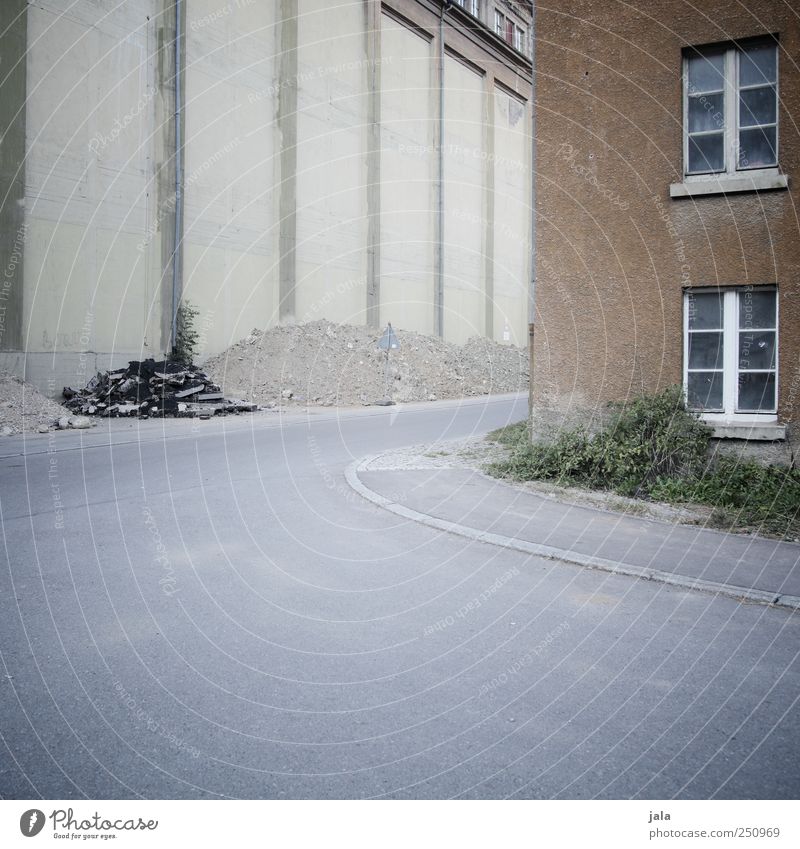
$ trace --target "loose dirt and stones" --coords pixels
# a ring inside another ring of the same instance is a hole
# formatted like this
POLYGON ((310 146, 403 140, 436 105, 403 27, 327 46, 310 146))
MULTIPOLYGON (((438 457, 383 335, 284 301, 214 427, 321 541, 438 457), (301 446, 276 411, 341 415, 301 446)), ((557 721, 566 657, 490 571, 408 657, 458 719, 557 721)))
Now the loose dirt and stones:
POLYGON ((510 345, 499 344, 482 337, 473 337, 462 346, 419 333, 397 330, 400 348, 390 353, 388 393, 385 378, 385 353, 376 347, 381 332, 362 326, 343 325, 321 320, 315 322, 277 327, 264 331, 254 329, 251 334, 204 364, 206 371, 226 392, 267 406, 295 404, 326 406, 348 406, 374 403, 387 397, 396 402, 421 401, 527 391, 529 376, 527 350, 510 345))

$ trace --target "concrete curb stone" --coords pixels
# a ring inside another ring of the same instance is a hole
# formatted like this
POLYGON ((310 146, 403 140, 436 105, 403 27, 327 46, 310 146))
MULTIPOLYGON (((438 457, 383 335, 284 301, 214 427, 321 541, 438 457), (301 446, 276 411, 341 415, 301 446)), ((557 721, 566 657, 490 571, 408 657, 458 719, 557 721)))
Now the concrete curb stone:
POLYGON ((620 563, 602 558, 588 556, 579 552, 530 542, 472 528, 407 508, 365 486, 358 476, 359 471, 382 455, 377 454, 365 457, 350 463, 345 471, 345 478, 352 489, 368 501, 396 515, 441 531, 477 541, 527 554, 568 563, 586 568, 658 582, 679 588, 721 595, 738 600, 780 607, 794 611, 800 610, 800 597, 759 590, 689 577, 660 570, 620 563))

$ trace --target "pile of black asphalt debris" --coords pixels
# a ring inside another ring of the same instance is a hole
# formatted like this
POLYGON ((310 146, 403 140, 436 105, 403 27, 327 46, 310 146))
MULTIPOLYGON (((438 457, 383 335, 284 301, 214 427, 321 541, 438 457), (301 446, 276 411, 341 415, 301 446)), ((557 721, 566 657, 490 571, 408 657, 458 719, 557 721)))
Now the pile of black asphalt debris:
POLYGON ((98 373, 85 388, 77 390, 64 386, 63 393, 65 406, 77 414, 108 417, 207 417, 213 415, 256 411, 257 404, 236 400, 225 399, 221 390, 200 368, 190 363, 148 360, 131 361, 127 368, 98 373))

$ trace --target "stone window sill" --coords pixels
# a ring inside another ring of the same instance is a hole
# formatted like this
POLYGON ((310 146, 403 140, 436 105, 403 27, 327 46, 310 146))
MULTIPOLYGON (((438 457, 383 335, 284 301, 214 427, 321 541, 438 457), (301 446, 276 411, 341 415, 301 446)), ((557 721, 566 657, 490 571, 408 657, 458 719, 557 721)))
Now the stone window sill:
POLYGON ((788 189, 788 177, 784 174, 773 172, 752 172, 735 176, 721 175, 717 177, 692 179, 688 178, 683 183, 675 183, 670 185, 670 198, 679 198, 745 192, 788 189))
POLYGON ((713 437, 717 439, 737 439, 753 441, 783 441, 786 437, 786 426, 775 423, 747 422, 724 423, 720 422, 707 422, 713 429, 713 437))

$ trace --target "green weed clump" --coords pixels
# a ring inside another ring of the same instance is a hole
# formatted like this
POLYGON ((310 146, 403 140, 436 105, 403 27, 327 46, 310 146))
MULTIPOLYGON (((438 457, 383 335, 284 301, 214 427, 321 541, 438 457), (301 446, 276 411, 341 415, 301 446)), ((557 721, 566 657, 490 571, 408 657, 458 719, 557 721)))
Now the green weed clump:
POLYGON ((687 476, 700 471, 705 464, 711 432, 685 405, 680 387, 672 387, 656 395, 643 396, 627 403, 615 405, 609 421, 598 434, 592 435, 582 428, 561 431, 552 442, 532 444, 518 440, 512 443, 512 451, 508 460, 495 464, 491 471, 497 475, 523 480, 538 479, 612 490, 627 495, 646 494, 655 482, 664 477, 687 476))
POLYGON ((176 335, 170 356, 171 361, 188 364, 192 362, 195 355, 199 338, 199 334, 195 328, 195 321, 200 312, 188 301, 182 301, 178 307, 176 319, 176 335))
POLYGON ((526 420, 521 421, 498 429, 487 434, 487 439, 509 447, 515 446, 519 444, 524 445, 529 442, 529 435, 528 424, 526 420))
POLYGON ((492 439, 511 448, 507 458, 488 467, 492 475, 519 480, 545 480, 567 485, 614 491, 622 495, 674 503, 691 503, 712 506, 714 523, 731 529, 746 528, 792 538, 800 536, 800 471, 780 466, 768 466, 724 456, 708 460, 711 429, 686 407, 681 387, 671 387, 663 392, 615 405, 607 424, 594 436, 582 428, 561 431, 551 442, 530 444, 525 421, 489 434, 492 439))
POLYGON ((650 495, 655 500, 677 503, 696 503, 714 507, 714 523, 721 527, 744 529, 795 539, 800 538, 800 470, 781 466, 766 466, 753 462, 744 462, 731 457, 718 457, 705 473, 693 479, 661 479, 651 488, 650 495))

